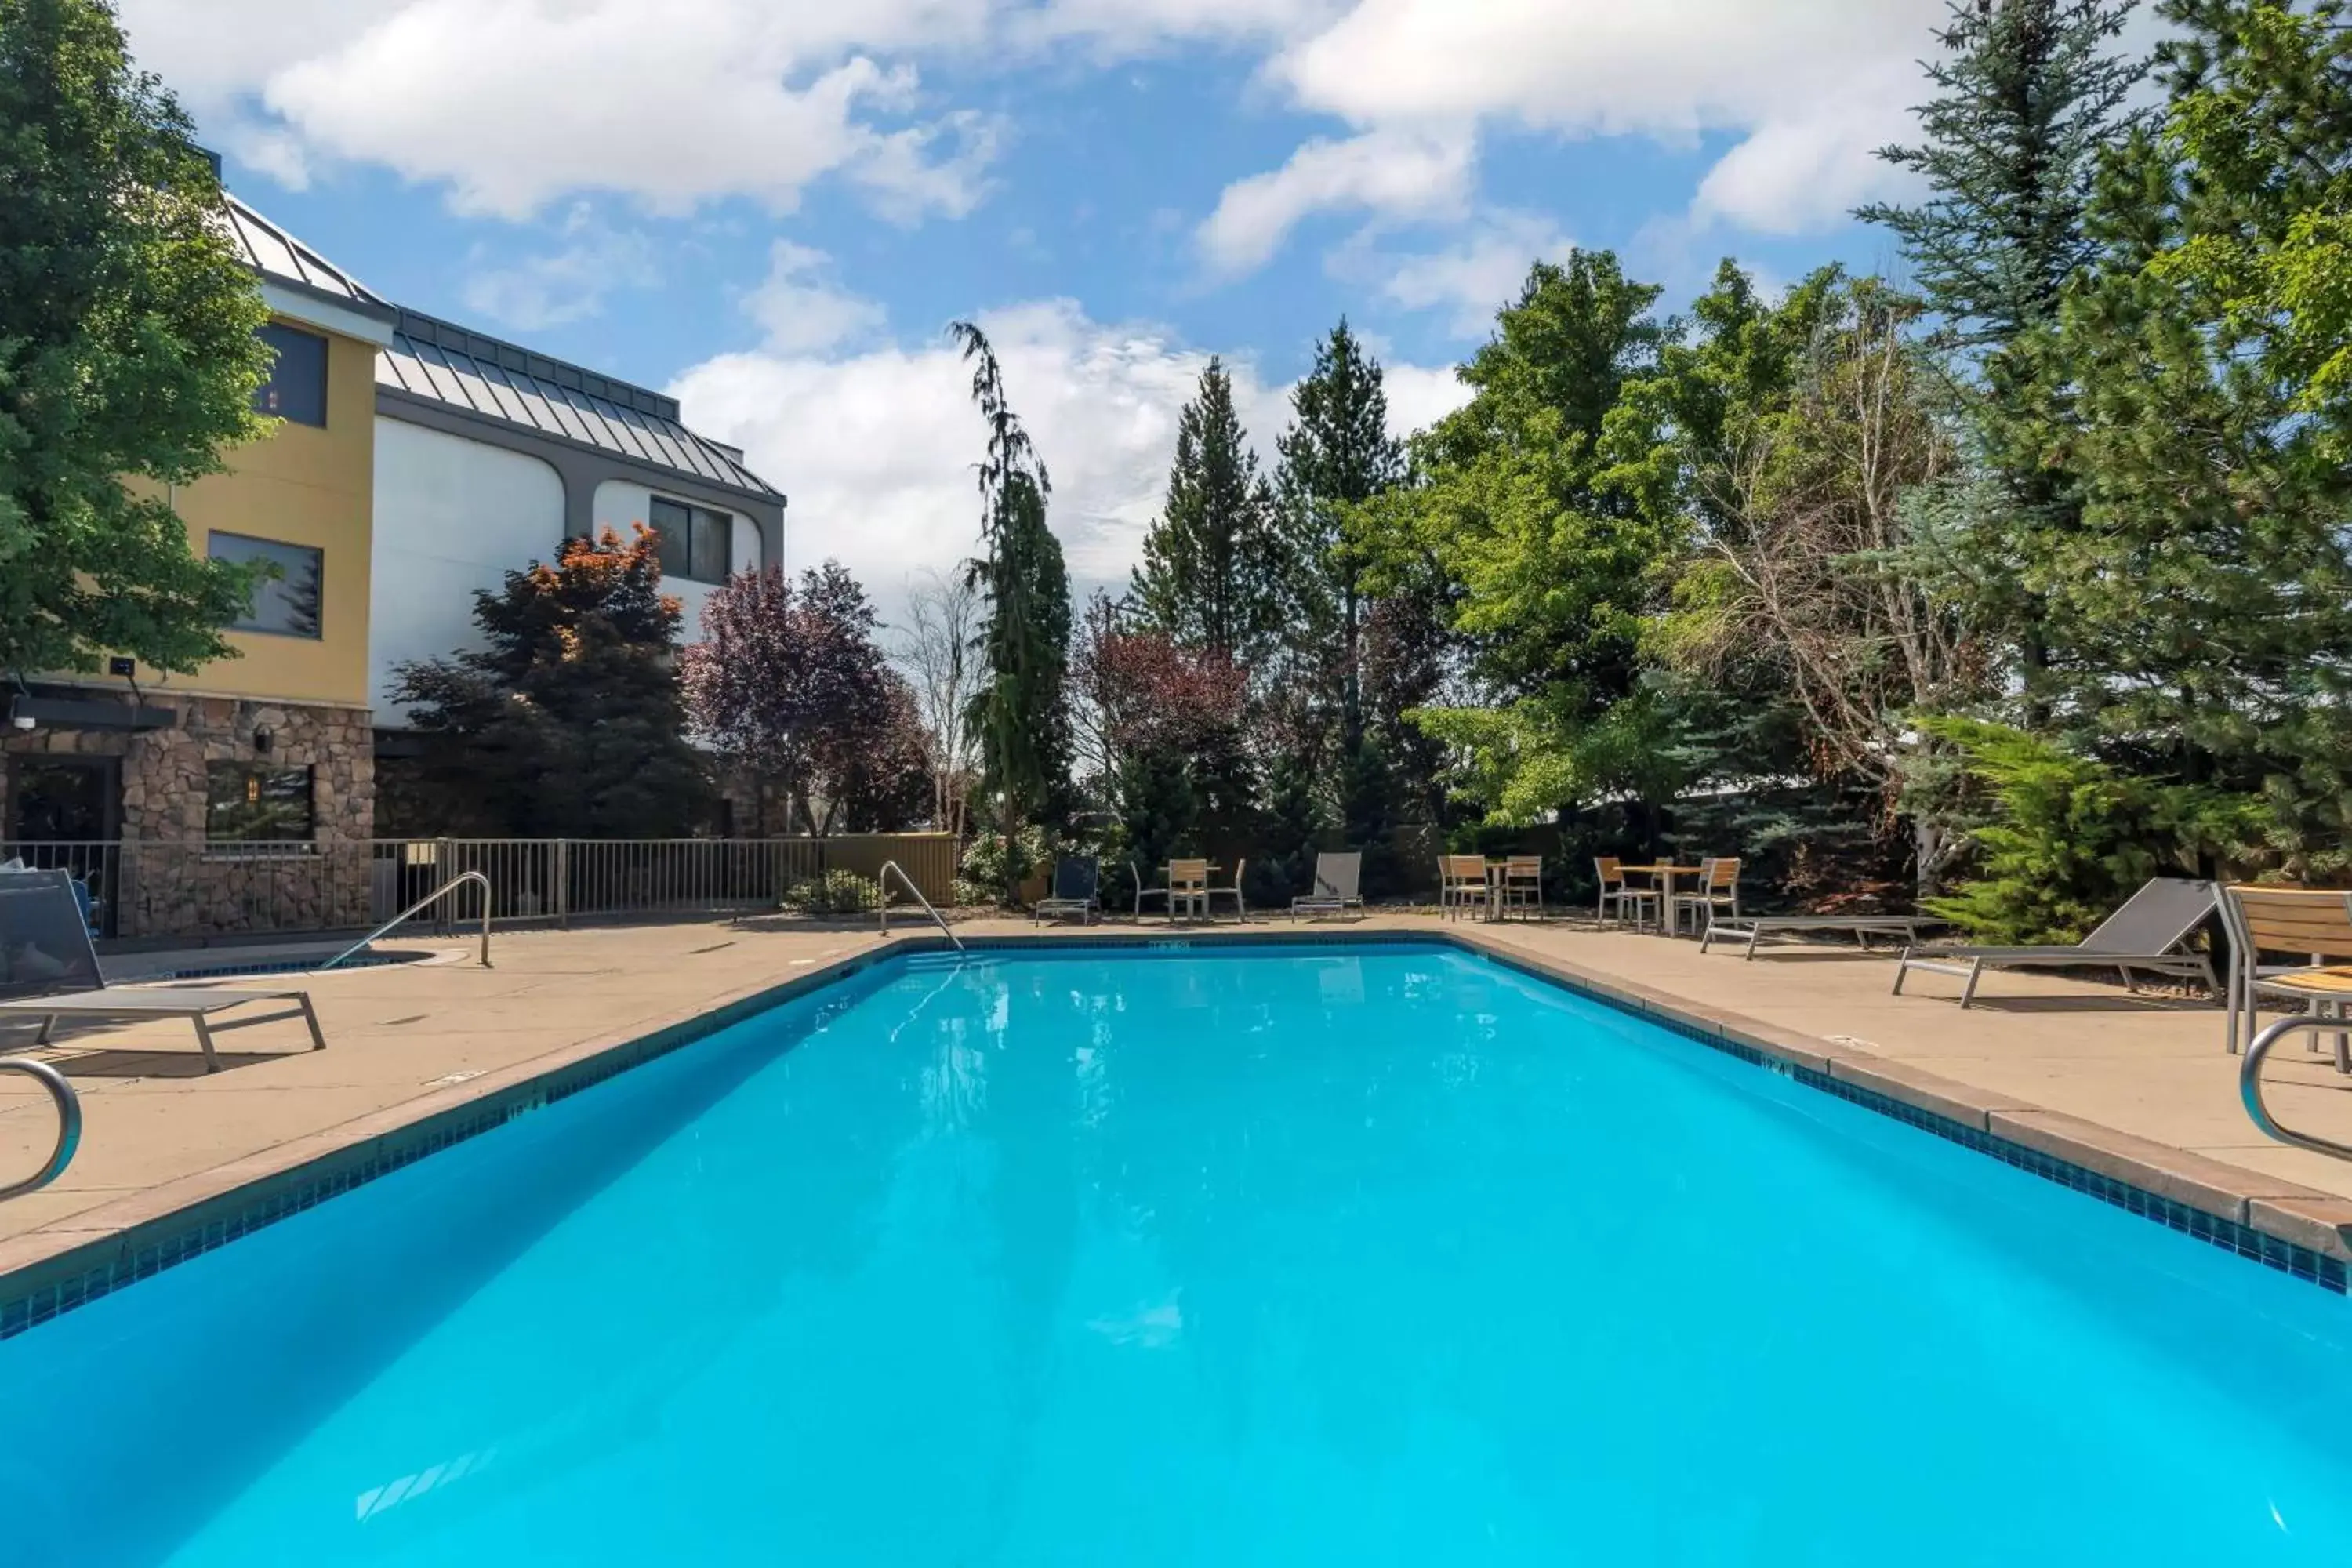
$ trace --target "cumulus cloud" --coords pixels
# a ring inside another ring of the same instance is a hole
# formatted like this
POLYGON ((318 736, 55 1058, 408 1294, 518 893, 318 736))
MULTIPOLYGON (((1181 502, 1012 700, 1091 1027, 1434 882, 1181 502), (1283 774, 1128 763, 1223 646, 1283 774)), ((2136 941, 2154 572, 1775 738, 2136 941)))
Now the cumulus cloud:
POLYGON ((881 304, 846 290, 835 280, 831 259, 825 253, 785 239, 772 243, 768 277, 744 300, 744 310, 762 327, 765 347, 772 352, 789 354, 825 350, 870 334, 883 326, 887 315, 881 304))
POLYGON ((1278 169, 1248 177, 1226 187, 1215 210, 1200 229, 1199 240, 1213 266, 1225 272, 1247 271, 1269 259, 1297 224, 1314 213, 1333 210, 1366 210, 1391 216, 1423 217, 1457 216, 1466 209, 1474 145, 1467 134, 1378 130, 1350 139, 1309 141, 1278 169))
POLYGON ((1517 298, 1534 261, 1564 259, 1574 245, 1551 219, 1539 214, 1505 209, 1486 215, 1456 243, 1435 250, 1404 254, 1379 253, 1360 245, 1334 258, 1334 271, 1344 278, 1374 283, 1384 297, 1408 310, 1440 310, 1447 312, 1449 330, 1459 338, 1477 338, 1486 333, 1497 310, 1517 298))
MULTIPOLYGON (((1485 125, 1573 135, 1637 134, 1685 143, 1706 132, 1735 132, 1742 138, 1707 175, 1691 207, 1694 217, 1783 232, 1834 221, 1853 203, 1892 187, 1893 172, 1872 157, 1873 148, 1907 133, 1910 108, 1925 92, 1915 61, 1933 47, 1929 29, 1944 15, 1944 0, 1661 0, 1631 5, 1620 0, 1358 0, 1327 26, 1297 35, 1269 61, 1265 72, 1302 109, 1336 116, 1360 131, 1357 143, 1485 125)), ((1277 248, 1288 224, 1261 218, 1219 251, 1231 270, 1261 261, 1277 248)), ((1274 218, 1287 210, 1266 194, 1304 185, 1286 167, 1228 186, 1227 203, 1250 195, 1274 218)))
POLYGON ((652 287, 659 281, 653 242, 640 231, 612 229, 583 204, 575 206, 562 226, 563 244, 559 249, 477 271, 463 284, 460 294, 468 308, 516 331, 534 331, 589 318, 602 311, 607 295, 615 289, 652 287))
MULTIPOLYGON (((671 386, 696 429, 744 446, 753 467, 789 494, 785 558, 793 570, 841 558, 892 615, 910 574, 966 559, 977 546, 978 504, 971 468, 984 435, 968 397, 969 372, 943 336, 928 343, 880 345, 861 353, 831 355, 769 350, 724 355, 690 369, 671 386)), ((1209 356, 1157 327, 1095 322, 1072 300, 1012 306, 980 319, 998 352, 1009 390, 1049 468, 1055 489, 1050 518, 1079 587, 1123 583, 1161 502, 1179 415, 1209 356)), ((1389 376, 1392 424, 1400 429, 1437 417, 1467 396, 1448 372, 1397 366, 1389 376)), ((1267 384, 1247 360, 1229 361, 1239 413, 1266 460, 1288 414, 1288 386, 1267 384)))

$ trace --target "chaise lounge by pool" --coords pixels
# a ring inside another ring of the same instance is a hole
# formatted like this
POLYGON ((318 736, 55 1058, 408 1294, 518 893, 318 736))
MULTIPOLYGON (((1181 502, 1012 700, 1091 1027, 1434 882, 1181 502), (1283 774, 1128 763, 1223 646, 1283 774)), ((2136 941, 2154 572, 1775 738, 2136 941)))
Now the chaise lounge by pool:
POLYGON ((889 959, 0 1342, 0 1564, 1370 1563, 2340 1563, 2352 1548, 2352 1468, 2336 1432, 2352 1387, 2352 1300, 1496 962, 1435 943, 1164 944, 889 959))

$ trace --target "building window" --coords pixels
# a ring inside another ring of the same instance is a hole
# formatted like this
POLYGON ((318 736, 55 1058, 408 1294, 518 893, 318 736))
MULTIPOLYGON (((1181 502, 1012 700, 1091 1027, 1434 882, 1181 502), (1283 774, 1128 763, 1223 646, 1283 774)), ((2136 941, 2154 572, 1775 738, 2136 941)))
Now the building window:
POLYGON ((324 428, 326 421, 329 345, 325 336, 271 322, 258 330, 258 336, 277 353, 270 374, 254 394, 255 410, 296 423, 324 428))
POLYGON ((322 552, 320 549, 215 531, 209 534, 208 553, 214 559, 247 563, 259 563, 277 570, 254 583, 248 613, 232 623, 232 629, 315 639, 321 637, 322 552))
POLYGON ((693 506, 656 496, 650 500, 648 522, 659 536, 659 556, 664 575, 710 584, 723 583, 730 573, 731 515, 693 506))
POLYGON ((308 844, 314 838, 313 768, 232 762, 214 762, 207 765, 206 838, 209 844, 308 844))

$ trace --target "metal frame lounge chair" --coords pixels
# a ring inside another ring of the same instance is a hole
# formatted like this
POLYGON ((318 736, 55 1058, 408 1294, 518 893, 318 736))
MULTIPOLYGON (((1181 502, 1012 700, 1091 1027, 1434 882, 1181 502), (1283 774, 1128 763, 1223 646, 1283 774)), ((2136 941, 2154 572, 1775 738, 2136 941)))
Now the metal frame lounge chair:
POLYGON ((1486 858, 1477 855, 1447 855, 1439 857, 1441 913, 1458 919, 1463 910, 1474 904, 1482 909, 1487 907, 1489 897, 1486 858))
POLYGON ((1628 882, 1621 858, 1614 857, 1595 857, 1594 863, 1600 889, 1595 919, 1605 923, 1611 919, 1611 905, 1616 905, 1615 918, 1620 924, 1625 922, 1627 906, 1631 904, 1636 927, 1646 923, 1652 910, 1663 910, 1663 893, 1655 888, 1634 887, 1628 882))
POLYGON ((1098 862, 1092 858, 1063 857, 1056 860, 1051 895, 1033 906, 1033 926, 1048 918, 1060 919, 1076 914, 1086 923, 1091 924, 1101 913, 1098 862))
POLYGON ((1360 892, 1362 860, 1362 852, 1318 853, 1311 893, 1293 899, 1290 911, 1295 921, 1300 914, 1342 914, 1352 906, 1361 915, 1364 905, 1360 892))
POLYGON ((1704 858, 1696 885, 1689 893, 1668 892, 1666 900, 1666 929, 1670 934, 1680 935, 1684 912, 1693 914, 1694 933, 1703 937, 1717 918, 1718 911, 1727 909, 1735 921, 1739 916, 1738 879, 1742 862, 1738 857, 1704 858))
POLYGON ((185 1018, 193 1026, 208 1072, 220 1070, 214 1038, 219 1032, 299 1017, 308 1026, 314 1051, 326 1047, 308 991, 296 988, 229 990, 208 987, 108 986, 90 939, 89 928, 64 871, 0 872, 0 1018, 39 1018, 37 1044, 47 1045, 60 1018, 127 1019, 155 1017, 185 1018), (289 1001, 295 1009, 215 1024, 212 1016, 258 1003, 289 1001))
POLYGON ((2209 955, 2186 945, 2216 910, 2217 891, 2210 881, 2153 878, 2078 944, 2007 947, 1935 944, 1906 947, 1898 966, 1893 992, 1900 995, 1906 976, 1914 969, 1966 977, 1959 1005, 1969 1007, 1984 970, 2038 967, 2107 967, 2116 970, 2127 990, 2133 988, 2133 973, 2143 971, 2202 981, 2218 996, 2222 993, 2209 955))
POLYGON ((1816 933, 1851 933, 1864 952, 1871 952, 1870 938, 1873 934, 1899 935, 1909 948, 1917 946, 1919 927, 1944 923, 1934 917, 1854 913, 1776 916, 1719 916, 1710 920, 1701 939, 1703 955, 1717 939, 1733 942, 1745 938, 1745 957, 1751 961, 1765 936, 1802 936, 1816 933))
MULTIPOLYGON (((2341 1014, 2352 999, 2352 891, 2233 885, 2222 889, 2221 904, 2233 957, 2227 1003, 2226 1045, 2233 1055, 2240 1047, 2239 1018, 2243 1013, 2247 1039, 2259 1030, 2258 1002, 2263 994, 2310 1003, 2315 1015, 2341 1014), (2301 964, 2263 963, 2263 952, 2303 954, 2301 964)), ((2352 1070, 2346 1036, 2336 1037, 2339 1068, 2352 1070)), ((2315 1049, 2318 1036, 2309 1037, 2315 1049)))

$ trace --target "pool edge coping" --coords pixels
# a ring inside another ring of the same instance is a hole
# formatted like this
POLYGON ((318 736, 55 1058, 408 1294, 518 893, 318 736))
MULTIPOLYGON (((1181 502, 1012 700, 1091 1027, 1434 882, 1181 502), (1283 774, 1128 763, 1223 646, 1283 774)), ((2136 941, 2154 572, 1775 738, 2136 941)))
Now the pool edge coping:
MULTIPOLYGON (((1896 1120, 2332 1290, 2352 1295, 2352 1201, 1966 1084, 1515 945, 1484 931, 1320 927, 1220 931, 1067 928, 971 937, 973 952, 1056 946, 1440 945, 1472 952, 1896 1120)), ((782 981, 761 981, 660 1024, 593 1037, 53 1221, 0 1242, 0 1341, 499 1125, 692 1044, 745 1019, 897 957, 950 951, 936 934, 890 934, 782 981)))

